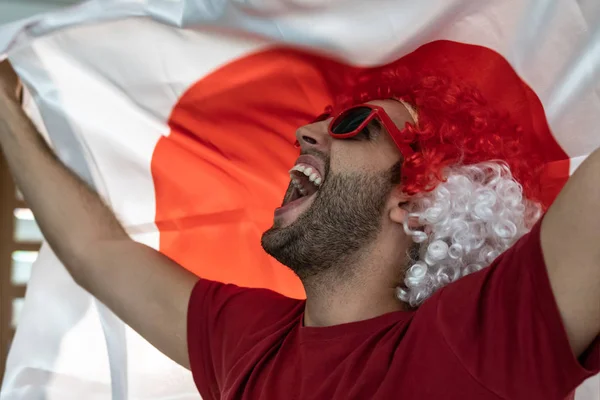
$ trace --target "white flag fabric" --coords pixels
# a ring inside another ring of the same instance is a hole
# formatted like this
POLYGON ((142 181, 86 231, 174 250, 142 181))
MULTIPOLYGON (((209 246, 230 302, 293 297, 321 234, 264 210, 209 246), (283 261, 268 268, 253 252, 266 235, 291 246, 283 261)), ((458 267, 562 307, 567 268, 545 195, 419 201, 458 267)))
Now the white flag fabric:
MULTIPOLYGON (((133 238, 157 249, 203 277, 242 285, 272 288, 290 296, 303 297, 302 287, 292 274, 261 252, 259 238, 288 183, 287 167, 295 157, 294 130, 320 112, 332 96, 328 82, 339 71, 377 66, 398 60, 430 43, 437 49, 455 49, 455 43, 482 46, 502 60, 531 88, 543 105, 549 126, 547 144, 553 155, 548 158, 546 178, 550 199, 589 152, 600 147, 600 99, 600 3, 594 0, 373 0, 365 1, 343 0, 92 0, 74 7, 0 27, 0 53, 6 53, 26 86, 25 108, 40 130, 46 134, 62 160, 96 188, 119 217, 133 238)), ((198 399, 190 373, 166 358, 74 283, 49 249, 44 246, 34 267, 21 319, 8 359, 0 400, 35 399, 198 399)), ((576 400, 600 400, 600 378, 594 377, 577 390, 576 400)), ((504 79, 491 75, 485 79, 504 79)))

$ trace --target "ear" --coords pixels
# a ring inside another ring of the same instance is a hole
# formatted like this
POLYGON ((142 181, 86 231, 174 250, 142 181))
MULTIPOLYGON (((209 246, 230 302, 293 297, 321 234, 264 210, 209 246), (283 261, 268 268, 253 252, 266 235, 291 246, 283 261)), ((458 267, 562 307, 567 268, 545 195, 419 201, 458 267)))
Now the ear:
POLYGON ((400 187, 396 189, 394 189, 390 197, 389 210, 389 216, 392 221, 399 224, 403 224, 407 214, 408 214, 408 210, 405 207, 410 200, 410 196, 403 192, 400 187))

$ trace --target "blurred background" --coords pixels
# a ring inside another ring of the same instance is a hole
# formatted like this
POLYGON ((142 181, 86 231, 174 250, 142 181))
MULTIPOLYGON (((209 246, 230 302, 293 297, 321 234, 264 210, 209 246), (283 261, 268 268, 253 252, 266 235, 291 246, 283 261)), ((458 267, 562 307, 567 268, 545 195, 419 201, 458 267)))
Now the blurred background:
POLYGON ((39 13, 53 10, 62 7, 77 3, 82 0, 0 0, 0 24, 2 24, 39 13))
MULTIPOLYGON (((32 263, 36 260, 42 237, 33 216, 16 189, 7 170, 6 164, 0 152, 0 383, 3 379, 6 358, 10 344, 19 321, 20 311, 23 305, 26 288, 31 272, 32 263)), ((81 0, 0 0, 0 25, 36 14, 54 10, 79 2, 81 0)), ((5 68, 0 67, 0 74, 8 73, 5 68)))

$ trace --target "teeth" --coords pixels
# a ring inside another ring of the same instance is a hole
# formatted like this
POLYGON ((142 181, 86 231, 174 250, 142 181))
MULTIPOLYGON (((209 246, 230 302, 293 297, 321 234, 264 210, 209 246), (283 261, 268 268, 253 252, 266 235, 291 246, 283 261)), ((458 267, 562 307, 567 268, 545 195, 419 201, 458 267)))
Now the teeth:
MULTIPOLYGON (((322 180, 317 170, 307 166, 299 164, 294 166, 290 171, 290 178, 292 181, 293 185, 299 189, 303 189, 302 184, 298 177, 291 172, 296 171, 303 173, 316 187, 321 186, 322 180)), ((306 190, 300 192, 305 194, 306 190)))

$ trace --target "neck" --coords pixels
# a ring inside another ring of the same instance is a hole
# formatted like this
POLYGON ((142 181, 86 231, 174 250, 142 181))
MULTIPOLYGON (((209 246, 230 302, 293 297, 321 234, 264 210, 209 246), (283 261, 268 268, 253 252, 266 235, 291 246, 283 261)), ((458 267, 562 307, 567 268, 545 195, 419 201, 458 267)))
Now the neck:
MULTIPOLYGON (((388 313, 401 310, 408 310, 407 306, 396 298, 396 288, 402 277, 402 266, 404 262, 399 263, 396 254, 392 257, 384 257, 377 248, 365 253, 365 257, 351 265, 337 266, 341 268, 332 268, 303 282, 307 296, 304 321, 305 326, 330 326, 370 319, 388 313), (335 273, 341 269, 345 270, 344 274, 335 273)), ((405 261, 405 257, 401 257, 400 261, 405 261)))

